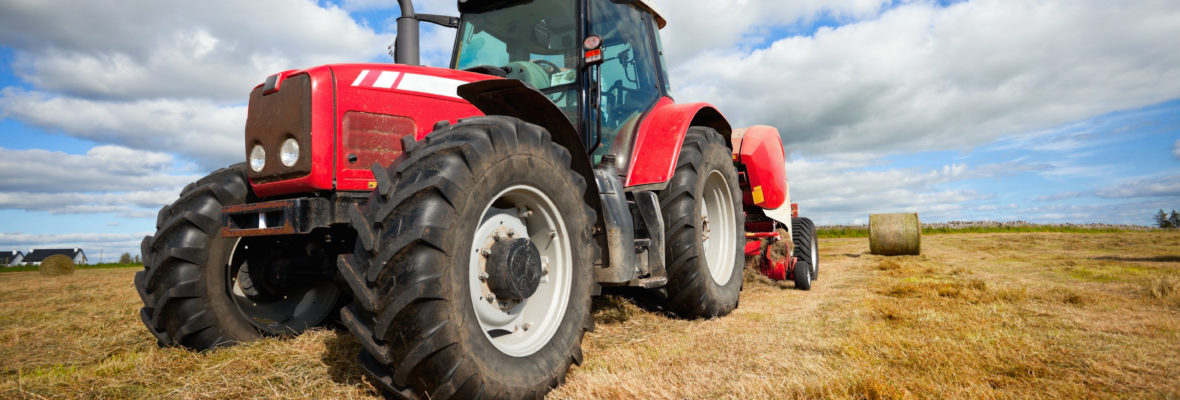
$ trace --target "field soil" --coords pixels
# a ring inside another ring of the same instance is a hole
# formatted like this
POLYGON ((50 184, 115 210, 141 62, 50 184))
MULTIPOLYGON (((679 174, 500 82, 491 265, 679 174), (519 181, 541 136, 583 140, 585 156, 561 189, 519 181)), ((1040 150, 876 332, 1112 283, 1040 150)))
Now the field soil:
MULTIPOLYGON (((739 309, 729 316, 712 320, 681 320, 641 308, 625 296, 605 296, 595 300, 596 331, 586 336, 584 365, 572 369, 567 383, 550 394, 550 399, 653 398, 868 398, 1180 398, 1180 232, 1132 232, 1128 233, 1022 233, 925 235, 921 256, 885 257, 869 255, 867 238, 821 239, 820 278, 809 292, 795 290, 791 283, 770 282, 748 269, 739 309)), ((0 399, 44 398, 376 398, 376 393, 353 360, 360 346, 344 331, 316 330, 294 338, 278 338, 202 353, 159 347, 138 318, 139 300, 131 283, 135 269, 92 269, 61 277, 41 277, 36 271, 0 274, 0 399)))

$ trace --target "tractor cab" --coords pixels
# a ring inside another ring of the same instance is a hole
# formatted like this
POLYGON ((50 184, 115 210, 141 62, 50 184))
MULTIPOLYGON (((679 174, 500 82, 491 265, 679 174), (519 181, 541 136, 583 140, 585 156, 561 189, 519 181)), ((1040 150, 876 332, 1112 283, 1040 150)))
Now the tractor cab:
POLYGON ((652 6, 644 1, 619 2, 608 0, 557 0, 553 1, 470 1, 459 4, 462 15, 450 68, 519 80, 541 92, 560 108, 581 135, 586 151, 592 154, 594 164, 598 164, 604 155, 612 154, 619 158, 628 157, 634 133, 642 117, 663 97, 669 96, 669 86, 658 31, 665 23, 652 6))

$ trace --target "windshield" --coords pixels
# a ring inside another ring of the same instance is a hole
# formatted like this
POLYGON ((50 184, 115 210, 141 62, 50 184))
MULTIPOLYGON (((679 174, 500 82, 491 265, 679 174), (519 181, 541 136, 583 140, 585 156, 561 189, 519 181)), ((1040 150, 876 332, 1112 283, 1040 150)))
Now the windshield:
POLYGON ((543 92, 570 116, 576 115, 577 105, 576 85, 580 43, 577 37, 577 23, 574 0, 545 1, 541 0, 532 1, 526 0, 502 8, 481 12, 464 14, 452 67, 461 70, 477 67, 495 67, 505 70, 509 79, 517 79, 543 92))

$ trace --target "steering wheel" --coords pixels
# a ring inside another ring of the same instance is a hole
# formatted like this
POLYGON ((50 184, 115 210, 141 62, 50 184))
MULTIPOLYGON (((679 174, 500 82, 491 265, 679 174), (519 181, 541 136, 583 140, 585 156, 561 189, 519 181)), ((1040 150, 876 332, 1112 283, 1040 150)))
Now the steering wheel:
MULTIPOLYGON (((552 80, 553 75, 561 71, 561 67, 554 63, 543 59, 538 59, 534 60, 531 60, 531 62, 540 66, 549 74, 549 79, 552 80)), ((566 91, 561 91, 556 93, 558 97, 549 99, 555 104, 561 102, 566 97, 566 91)))
POLYGON ((562 67, 560 67, 554 63, 547 60, 541 59, 531 60, 531 62, 539 65, 545 69, 548 74, 552 75, 560 71, 562 67))

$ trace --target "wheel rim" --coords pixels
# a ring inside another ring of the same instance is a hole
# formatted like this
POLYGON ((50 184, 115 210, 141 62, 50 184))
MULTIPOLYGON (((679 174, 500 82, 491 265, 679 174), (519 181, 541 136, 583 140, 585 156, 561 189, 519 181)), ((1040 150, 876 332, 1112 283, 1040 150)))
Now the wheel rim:
POLYGON ((238 278, 239 271, 248 264, 244 253, 250 249, 248 243, 239 238, 234 243, 233 249, 226 265, 228 294, 243 317, 259 330, 270 334, 297 333, 305 330, 320 323, 334 310, 340 295, 340 289, 330 282, 324 282, 294 290, 273 301, 257 301, 246 295, 238 278))
POLYGON ((818 273, 818 260, 819 256, 816 237, 812 236, 810 247, 810 255, 812 267, 812 272, 810 277, 813 281, 815 279, 818 273))
POLYGON ((498 350, 510 356, 524 357, 541 350, 554 336, 561 325, 571 293, 573 269, 570 237, 561 214, 548 196, 533 187, 521 185, 509 188, 496 195, 485 207, 473 238, 469 268, 469 293, 481 331, 498 350), (540 284, 532 295, 520 301, 497 299, 485 280, 487 271, 487 255, 498 236, 502 238, 527 238, 534 243, 541 256, 542 273, 540 284))
POLYGON ((727 179, 721 171, 713 170, 706 179, 703 190, 703 196, 700 209, 701 221, 700 230, 704 253, 711 277, 719 285, 726 285, 732 277, 732 272, 735 267, 735 253, 737 249, 735 238, 737 226, 732 193, 727 179))

